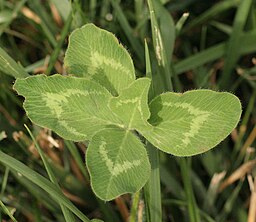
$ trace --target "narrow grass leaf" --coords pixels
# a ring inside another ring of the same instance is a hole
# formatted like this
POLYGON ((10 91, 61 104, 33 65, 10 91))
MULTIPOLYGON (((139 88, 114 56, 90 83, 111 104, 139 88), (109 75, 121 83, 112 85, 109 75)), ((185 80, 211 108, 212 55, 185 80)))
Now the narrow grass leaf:
POLYGON ((96 13, 97 1, 98 0, 91 0, 89 4, 90 16, 91 21, 94 21, 96 13))
POLYGON ((201 220, 197 205, 195 198, 194 193, 191 182, 191 167, 189 163, 189 159, 181 158, 179 161, 181 169, 181 173, 187 200, 188 205, 189 219, 190 222, 200 222, 201 220))
MULTIPOLYGON (((58 30, 58 29, 55 22, 54 21, 52 16, 49 16, 45 7, 42 7, 40 0, 35 0, 31 1, 31 0, 29 2, 30 9, 40 18, 39 26, 40 25, 44 34, 53 47, 54 47, 57 45, 57 41, 55 37, 56 33, 57 35, 56 30, 58 30)), ((32 20, 34 19, 32 18, 31 18, 32 20)))
POLYGON ((228 35, 230 35, 232 32, 232 26, 226 24, 221 22, 214 21, 213 20, 210 24, 215 27, 219 30, 228 35))
POLYGON ((38 68, 44 66, 45 66, 45 65, 47 58, 46 58, 39 60, 34 63, 31 64, 25 67, 25 71, 29 73, 29 72, 33 72, 38 68))
POLYGON ((165 85, 165 89, 161 89, 164 90, 172 91, 173 88, 172 85, 170 65, 169 60, 168 62, 167 57, 162 36, 161 31, 157 22, 157 19, 155 13, 155 7, 152 0, 147 0, 150 13, 151 22, 152 36, 155 53, 159 68, 159 71, 158 75, 160 75, 163 79, 165 85))
POLYGON ((3 72, 16 78, 23 78, 29 76, 29 74, 25 71, 23 67, 15 62, 1 47, 0 50, 0 70, 3 72))
POLYGON ((17 16, 19 12, 27 1, 28 0, 23 0, 19 1, 18 3, 16 3, 14 8, 11 13, 11 17, 10 15, 8 20, 9 21, 7 21, 3 24, 0 26, 0 37, 1 37, 5 30, 12 22, 17 16))
POLYGON ((18 172, 27 178, 40 187, 48 193, 57 201, 63 204, 82 220, 84 222, 90 222, 90 220, 79 210, 74 206, 70 200, 65 197, 56 187, 55 185, 54 185, 48 180, 19 161, 18 161, 12 157, 0 151, 0 162, 4 165, 18 172))
POLYGON ((231 76, 232 71, 234 68, 240 56, 239 52, 241 47, 241 33, 243 33, 244 27, 247 20, 252 2, 252 0, 243 0, 239 5, 236 14, 235 19, 233 25, 233 29, 230 38, 228 42, 224 60, 224 66, 222 74, 220 80, 219 79, 220 88, 224 88, 228 86, 230 83, 229 81, 231 76))
POLYGON ((67 35, 69 31, 72 21, 72 14, 71 11, 67 18, 64 26, 61 32, 60 37, 56 46, 53 51, 49 60, 49 64, 45 73, 45 74, 49 75, 51 72, 58 58, 60 52, 62 48, 62 46, 67 35))
POLYGON ((172 17, 168 10, 158 1, 154 1, 153 5, 155 9, 155 16, 156 16, 160 32, 162 37, 164 53, 166 54, 166 63, 170 66, 173 53, 175 40, 176 34, 175 30, 175 25, 172 17))
MULTIPOLYGON (((208 62, 211 62, 224 56, 226 48, 226 42, 225 42, 213 46, 187 58, 179 62, 174 65, 175 72, 177 75, 201 66, 208 62)), ((240 41, 243 42, 243 47, 239 48, 239 55, 243 55, 254 52, 256 51, 256 46, 255 42, 256 34, 255 30, 242 34, 240 41)))
POLYGON ((140 191, 136 192, 132 197, 132 204, 129 218, 129 222, 136 222, 137 220, 138 207, 140 199, 140 191))
POLYGON ((155 222, 162 221, 162 206, 161 191, 160 176, 160 172, 159 165, 160 167, 159 160, 159 150, 154 146, 151 143, 147 142, 146 146, 150 161, 151 166, 151 170, 150 177, 148 181, 144 187, 144 193, 146 205, 146 209, 147 219, 148 221, 155 222))
POLYGON ((119 3, 115 0, 110 0, 111 4, 113 7, 118 20, 130 43, 132 47, 136 53, 139 59, 143 64, 144 62, 144 58, 143 47, 139 40, 135 37, 134 33, 125 15, 124 16, 124 12, 121 8, 119 3))
POLYGON ((27 178, 23 176, 15 170, 11 169, 10 171, 12 175, 18 183, 25 187, 26 189, 30 191, 31 196, 33 196, 33 198, 40 201, 44 207, 52 211, 60 213, 59 202, 55 201, 54 200, 48 193, 37 185, 27 178))
POLYGON ((1 186, 0 198, 2 198, 4 194, 7 184, 9 173, 9 169, 10 168, 6 167, 5 172, 3 178, 1 182, 2 183, 1 186))
POLYGON ((150 171, 150 165, 145 148, 141 142, 132 132, 118 128, 109 128, 96 133, 88 147, 86 157, 87 166, 91 177, 91 184, 95 193, 100 199, 107 200, 111 200, 120 195, 126 193, 134 193, 141 189, 145 184, 149 177, 150 171))
POLYGON ((80 170, 85 178, 85 179, 89 180, 89 176, 87 171, 86 170, 84 166, 84 160, 82 159, 80 154, 77 148, 73 142, 71 141, 65 140, 64 142, 66 146, 72 155, 76 162, 80 170))
POLYGON ((0 207, 2 208, 3 212, 5 212, 10 218, 13 222, 18 222, 9 210, 0 199, 0 207))
MULTIPOLYGON (((144 187, 144 196, 146 204, 146 217, 148 221, 154 222, 161 221, 162 219, 162 213, 161 192, 160 181, 159 158, 159 151, 151 144, 147 142, 146 146, 150 161, 151 169, 150 177, 145 186, 144 187)), ((145 54, 146 72, 146 76, 151 79, 151 86, 149 90, 149 100, 147 101, 151 101, 154 96, 155 96, 157 91, 156 92, 155 86, 156 82, 153 79, 151 67, 150 56, 148 48, 146 41, 145 42, 145 54)))
POLYGON ((175 172, 170 172, 170 170, 165 165, 161 165, 160 167, 161 183, 165 185, 169 192, 170 191, 175 198, 180 199, 184 199, 185 195, 184 190, 180 187, 182 187, 180 183, 175 177, 173 174, 175 172))
POLYGON ((153 80, 151 67, 150 56, 149 50, 148 47, 146 40, 145 41, 145 55, 146 71, 146 77, 147 77, 151 80, 151 84, 149 89, 148 100, 149 101, 151 101, 154 97, 155 93, 156 93, 154 85, 155 84, 153 80))
MULTIPOLYGON (((54 174, 48 161, 46 157, 43 152, 39 146, 32 133, 26 125, 25 126, 25 127, 27 130, 34 143, 37 150, 41 158, 46 169, 48 175, 51 181, 56 187, 56 188, 60 190, 61 193, 61 189, 54 174)), ((61 203, 60 202, 60 206, 64 216, 65 220, 71 222, 75 222, 75 219, 73 214, 61 203)))
POLYGON ((183 27, 189 16, 189 13, 183 13, 182 15, 177 22, 175 26, 176 34, 177 32, 176 36, 177 34, 178 36, 181 31, 183 27))
POLYGON ((233 209, 234 211, 235 205, 237 201, 238 196, 241 191, 242 187, 244 183, 244 180, 240 180, 236 186, 229 195, 225 202, 224 206, 222 208, 221 212, 217 215, 216 220, 217 221, 222 222, 226 222, 229 214, 233 209))
POLYGON ((209 20, 229 9, 234 7, 238 6, 241 1, 242 0, 225 0, 227 1, 222 1, 216 4, 212 7, 203 13, 199 16, 194 19, 186 26, 184 28, 182 31, 184 31, 184 32, 193 28, 200 25, 200 24, 204 23, 208 20, 209 20))

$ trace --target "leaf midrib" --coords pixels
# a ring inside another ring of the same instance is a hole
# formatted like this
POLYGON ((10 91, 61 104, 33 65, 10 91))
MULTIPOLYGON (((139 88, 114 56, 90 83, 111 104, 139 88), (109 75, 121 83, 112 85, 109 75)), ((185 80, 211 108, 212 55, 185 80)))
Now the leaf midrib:
MULTIPOLYGON (((120 145, 120 149, 119 149, 115 160, 114 161, 113 167, 115 166, 119 158, 121 152, 123 148, 124 143, 127 138, 128 134, 128 133, 131 131, 127 129, 126 128, 125 133, 120 145)), ((109 174, 111 175, 109 181, 107 188, 107 195, 109 195, 110 186, 114 177, 111 173, 109 174)))

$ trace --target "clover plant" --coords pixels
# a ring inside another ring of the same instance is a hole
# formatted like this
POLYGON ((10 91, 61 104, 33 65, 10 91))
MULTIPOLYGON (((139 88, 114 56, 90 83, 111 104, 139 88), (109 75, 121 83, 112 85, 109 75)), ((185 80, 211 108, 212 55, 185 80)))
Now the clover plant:
POLYGON ((21 95, 25 97, 24 107, 29 118, 37 125, 49 128, 65 139, 76 141, 90 141, 86 154, 86 164, 90 175, 92 189, 99 198, 105 200, 111 200, 124 193, 134 193, 143 187, 149 178, 151 168, 147 153, 141 138, 143 137, 157 148, 167 153, 178 156, 191 156, 205 152, 214 147, 230 134, 239 121, 241 113, 241 105, 238 98, 230 93, 213 91, 204 89, 188 91, 184 93, 167 92, 155 97, 152 101, 148 102, 148 96, 151 80, 145 77, 136 79, 133 62, 128 52, 118 41, 114 35, 91 24, 88 24, 74 31, 71 35, 64 62, 69 75, 65 76, 57 74, 52 76, 38 75, 22 79, 17 79, 14 86, 15 90, 21 95))

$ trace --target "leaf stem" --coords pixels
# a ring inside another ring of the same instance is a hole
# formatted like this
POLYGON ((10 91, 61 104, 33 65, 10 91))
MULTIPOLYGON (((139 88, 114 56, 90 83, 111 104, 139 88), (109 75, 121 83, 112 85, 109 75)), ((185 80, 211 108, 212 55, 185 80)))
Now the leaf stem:
POLYGON ((137 218, 138 206, 140 199, 140 191, 139 191, 137 192, 133 195, 133 197, 131 209, 129 220, 129 222, 135 222, 137 221, 136 216, 137 218))
POLYGON ((179 163, 180 163, 181 172, 182 176, 182 180, 184 184, 184 187, 187 199, 188 205, 189 217, 189 221, 192 222, 200 222, 200 216, 195 199, 194 194, 192 187, 191 180, 190 167, 188 163, 188 159, 184 158, 181 158, 179 163))
POLYGON ((147 149, 151 165, 151 173, 149 181, 147 183, 144 188, 144 191, 146 206, 147 221, 152 222, 157 222, 162 221, 162 217, 161 196, 160 178, 159 163, 159 152, 154 146, 149 143, 147 143, 147 149))

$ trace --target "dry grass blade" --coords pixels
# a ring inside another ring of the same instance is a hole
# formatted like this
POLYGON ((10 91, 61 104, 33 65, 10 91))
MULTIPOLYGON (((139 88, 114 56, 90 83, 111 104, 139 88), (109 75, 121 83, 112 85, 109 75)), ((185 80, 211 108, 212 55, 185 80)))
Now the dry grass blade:
POLYGON ((65 196, 70 200, 75 203, 81 206, 87 206, 88 204, 81 198, 77 196, 72 194, 68 191, 67 190, 62 188, 62 191, 65 196))
POLYGON ((57 25, 60 27, 63 25, 63 22, 61 17, 55 5, 54 4, 50 4, 50 8, 53 16, 53 18, 57 25))
POLYGON ((252 145, 251 144, 255 141, 256 137, 256 126, 255 126, 248 137, 240 151, 240 155, 245 153, 248 147, 252 145))
POLYGON ((243 179, 246 174, 250 172, 255 167, 256 163, 256 159, 249 161, 240 166, 237 170, 236 170, 225 180, 223 182, 220 186, 218 191, 221 192, 227 187, 232 184, 236 181, 240 179, 243 179))
POLYGON ((16 126, 17 122, 16 121, 5 108, 1 105, 0 106, 0 113, 4 114, 3 115, 9 122, 12 126, 16 126))
POLYGON ((255 222, 256 220, 256 178, 254 178, 254 183, 252 177, 253 176, 249 175, 248 178, 249 183, 251 192, 250 204, 248 216, 248 222, 255 222))
POLYGON ((32 10, 27 7, 23 7, 21 10, 21 11, 25 17, 26 17, 34 21, 35 23, 40 24, 41 22, 40 16, 39 18, 36 14, 36 12, 35 14, 32 10))
POLYGON ((143 220, 143 214, 145 206, 144 202, 141 200, 140 200, 138 208, 138 222, 142 222, 143 220))

